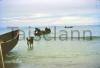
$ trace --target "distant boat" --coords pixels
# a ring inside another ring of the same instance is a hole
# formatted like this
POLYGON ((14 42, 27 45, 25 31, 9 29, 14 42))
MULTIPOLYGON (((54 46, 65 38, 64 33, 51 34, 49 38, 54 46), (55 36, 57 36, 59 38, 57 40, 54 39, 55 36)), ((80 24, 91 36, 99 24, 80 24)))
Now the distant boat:
POLYGON ((46 27, 45 30, 40 30, 39 28, 35 28, 35 30, 34 35, 37 36, 45 35, 51 33, 51 29, 46 27))
POLYGON ((73 26, 66 26, 63 28, 73 28, 73 26))
POLYGON ((13 49, 16 45, 19 39, 19 30, 14 30, 16 31, 13 31, 6 33, 2 35, 0 35, 0 44, 2 51, 3 56, 4 56, 13 49))

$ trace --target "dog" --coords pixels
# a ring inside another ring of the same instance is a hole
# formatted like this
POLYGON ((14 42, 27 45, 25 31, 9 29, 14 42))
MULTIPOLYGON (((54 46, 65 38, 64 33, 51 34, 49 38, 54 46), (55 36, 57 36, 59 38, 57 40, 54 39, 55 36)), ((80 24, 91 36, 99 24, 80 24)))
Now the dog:
POLYGON ((27 42, 28 48, 33 48, 33 43, 34 37, 28 37, 26 38, 27 42))

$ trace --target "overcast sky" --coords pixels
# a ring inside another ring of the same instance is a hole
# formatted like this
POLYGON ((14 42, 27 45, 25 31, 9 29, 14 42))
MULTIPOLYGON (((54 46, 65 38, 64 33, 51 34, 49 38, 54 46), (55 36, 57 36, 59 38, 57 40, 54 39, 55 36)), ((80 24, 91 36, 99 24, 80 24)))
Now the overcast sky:
POLYGON ((15 26, 15 24, 20 26, 33 25, 33 26, 36 25, 59 25, 57 24, 65 25, 63 24, 70 25, 90 25, 99 24, 100 22, 100 4, 99 0, 1 0, 0 3, 0 25, 3 26, 4 26, 4 24, 7 26, 15 26))

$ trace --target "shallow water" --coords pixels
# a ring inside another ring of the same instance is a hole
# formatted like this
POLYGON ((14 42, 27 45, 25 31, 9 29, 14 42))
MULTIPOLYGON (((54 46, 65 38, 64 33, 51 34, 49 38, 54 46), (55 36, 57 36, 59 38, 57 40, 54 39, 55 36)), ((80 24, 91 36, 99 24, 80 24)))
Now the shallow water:
MULTIPOLYGON (((28 67, 27 66, 31 68, 32 68, 33 65, 36 68, 52 68, 50 67, 57 68, 64 68, 69 67, 67 68, 71 67, 74 68, 76 65, 76 67, 79 66, 79 68, 82 68, 82 67, 80 66, 85 66, 87 67, 83 67, 83 68, 88 68, 90 65, 90 68, 92 68, 99 67, 100 61, 99 62, 100 58, 100 39, 95 39, 90 41, 86 40, 74 40, 62 41, 62 42, 59 40, 53 41, 55 40, 47 41, 43 40, 39 41, 34 41, 34 49, 29 49, 28 50, 27 45, 25 40, 21 41, 19 41, 18 45, 11 51, 13 52, 10 52, 6 58, 5 63, 16 63, 23 66, 21 67, 23 68, 24 66, 28 67)), ((19 68, 21 68, 20 65, 19 68)))
MULTIPOLYGON (((32 67, 37 68, 100 68, 100 38, 93 38, 93 40, 82 40, 84 39, 79 40, 77 39, 71 40, 69 37, 68 40, 61 41, 59 38, 56 38, 56 40, 53 39, 49 41, 47 41, 43 38, 39 41, 34 41, 34 46, 33 50, 31 47, 31 49, 27 47, 27 43, 26 42, 28 41, 24 40, 20 40, 14 49, 6 56, 5 63, 7 64, 6 66, 10 68, 34 68, 32 67)), ((98 26, 99 27, 94 26, 96 27, 88 27, 90 26, 86 27, 87 26, 83 27, 76 27, 72 29, 70 30, 73 30, 79 29, 79 32, 80 30, 82 34, 82 30, 89 30, 89 29, 93 32, 93 36, 100 36, 100 30, 98 30, 100 27, 98 26)), ((62 27, 58 28, 57 26, 57 35, 59 35, 59 30, 62 30, 62 27)), ((26 34, 27 37, 28 35, 28 30, 23 28, 21 29, 25 29, 24 30, 26 34)), ((67 31, 71 31, 69 30, 71 29, 66 29, 67 31)), ((1 35, 2 33, 4 31, 1 31, 1 35)), ((53 35, 53 32, 50 34, 53 35)))

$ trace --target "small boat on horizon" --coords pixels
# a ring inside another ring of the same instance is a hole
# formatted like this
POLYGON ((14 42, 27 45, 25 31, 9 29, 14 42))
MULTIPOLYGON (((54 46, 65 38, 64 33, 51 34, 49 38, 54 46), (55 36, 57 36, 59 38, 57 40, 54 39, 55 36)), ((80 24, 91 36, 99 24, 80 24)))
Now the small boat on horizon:
POLYGON ((18 42, 19 38, 19 30, 14 30, 16 31, 13 31, 0 35, 0 44, 3 56, 4 58, 6 55, 7 54, 15 47, 18 42))
POLYGON ((63 28, 73 28, 73 26, 66 26, 63 28))

